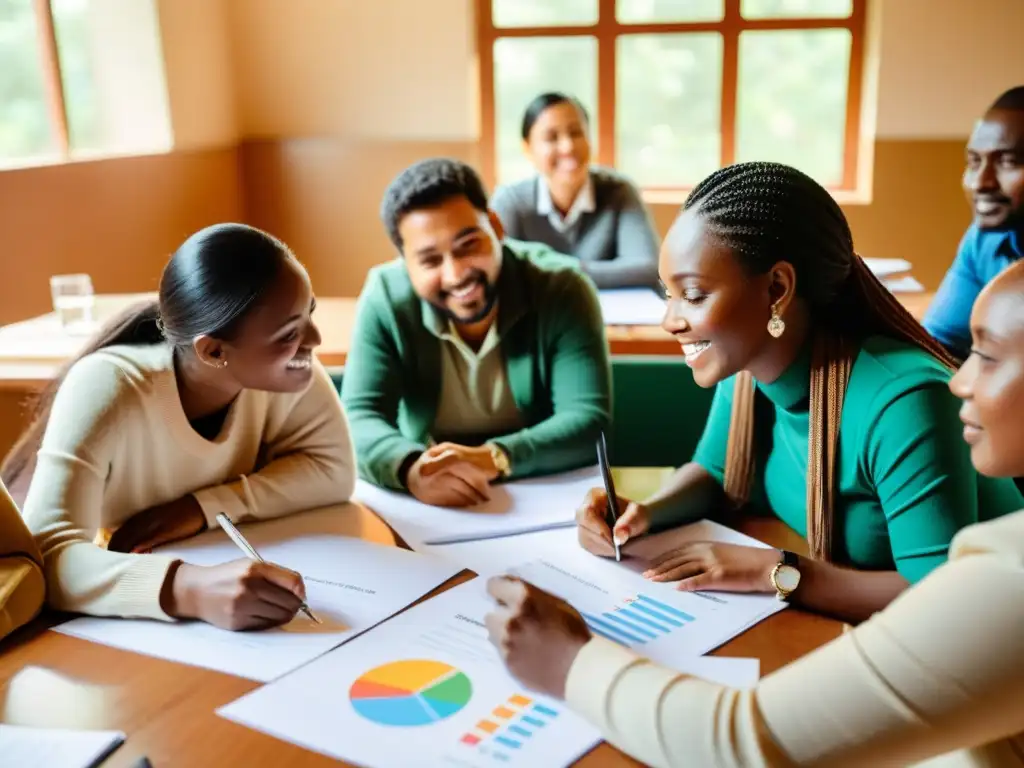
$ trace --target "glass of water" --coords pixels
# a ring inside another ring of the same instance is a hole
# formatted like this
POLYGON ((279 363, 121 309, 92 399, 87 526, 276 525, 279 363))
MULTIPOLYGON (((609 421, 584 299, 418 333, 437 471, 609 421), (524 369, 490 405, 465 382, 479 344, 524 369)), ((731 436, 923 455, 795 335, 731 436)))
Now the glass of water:
POLYGON ((50 280, 52 298, 54 310, 66 332, 70 334, 91 334, 95 327, 94 316, 95 295, 91 279, 88 274, 53 275, 50 280))

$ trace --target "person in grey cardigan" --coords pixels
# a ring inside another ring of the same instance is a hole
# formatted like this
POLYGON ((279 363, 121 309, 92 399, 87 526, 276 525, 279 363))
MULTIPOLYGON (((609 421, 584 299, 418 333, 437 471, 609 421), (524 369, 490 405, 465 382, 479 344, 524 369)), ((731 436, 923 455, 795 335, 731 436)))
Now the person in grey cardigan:
POLYGON ((520 240, 541 242, 556 250, 579 258, 584 270, 600 288, 656 286, 659 242, 650 216, 635 186, 623 176, 611 170, 590 165, 589 119, 586 111, 575 98, 559 93, 545 93, 534 99, 527 108, 522 123, 524 148, 538 171, 538 176, 499 187, 492 196, 489 207, 498 214, 508 236, 520 240))

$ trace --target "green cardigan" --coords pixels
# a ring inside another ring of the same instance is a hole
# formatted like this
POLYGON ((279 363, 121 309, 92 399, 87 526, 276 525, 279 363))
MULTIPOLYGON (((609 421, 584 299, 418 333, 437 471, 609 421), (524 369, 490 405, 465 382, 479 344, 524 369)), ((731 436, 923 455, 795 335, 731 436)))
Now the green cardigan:
MULTIPOLYGON (((610 424, 611 384, 608 348, 596 289, 574 260, 539 244, 504 240, 502 269, 498 282, 498 330, 510 388, 526 427, 512 434, 486 436, 509 453, 513 477, 563 471, 596 462, 596 437, 610 424)), ((406 458, 425 449, 438 406, 441 383, 441 338, 445 323, 437 311, 414 292, 403 260, 399 259, 371 269, 357 305, 355 325, 346 363, 341 395, 350 422, 361 477, 383 487, 401 489, 398 471, 406 458)))
MULTIPOLYGON (((840 422, 834 555, 839 563, 867 570, 895 570, 914 583, 946 560, 949 544, 957 530, 976 522, 997 517, 1024 508, 1024 499, 1012 480, 981 477, 973 467, 958 415, 960 401, 947 389, 951 373, 925 351, 887 338, 873 337, 865 341, 852 369, 840 422)), ((756 473, 750 496, 753 505, 770 511, 804 537, 807 531, 806 480, 808 448, 809 349, 772 384, 758 383, 755 410, 756 473)), ((718 384, 706 428, 694 458, 721 483, 723 479, 734 379, 718 384)))

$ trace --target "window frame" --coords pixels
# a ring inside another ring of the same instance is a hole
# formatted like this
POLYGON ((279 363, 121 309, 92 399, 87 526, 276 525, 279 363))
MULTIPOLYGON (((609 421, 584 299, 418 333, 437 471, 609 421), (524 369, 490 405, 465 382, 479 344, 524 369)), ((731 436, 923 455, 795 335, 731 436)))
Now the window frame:
MULTIPOLYGON (((741 13, 741 0, 725 0, 722 20, 705 22, 663 22, 623 23, 616 19, 616 0, 598 0, 598 21, 592 25, 517 27, 494 27, 491 0, 476 0, 479 78, 480 154, 482 175, 493 186, 497 179, 497 135, 494 72, 494 44, 500 38, 529 38, 586 36, 595 38, 597 43, 597 164, 615 167, 617 85, 616 81, 617 39, 623 35, 716 32, 722 35, 722 70, 720 168, 735 162, 740 33, 746 31, 824 29, 847 29, 851 36, 844 143, 843 173, 840 184, 829 187, 829 191, 852 195, 858 192, 862 105, 865 74, 865 54, 869 0, 852 0, 852 12, 847 18, 819 18, 793 17, 765 19, 745 19, 741 13)), ((643 186, 645 199, 678 202, 691 188, 685 186, 671 187, 643 186)))
POLYGON ((67 161, 71 155, 69 131, 66 104, 54 18, 50 0, 33 0, 33 7, 37 23, 38 50, 47 97, 47 102, 53 153, 59 161, 67 161))

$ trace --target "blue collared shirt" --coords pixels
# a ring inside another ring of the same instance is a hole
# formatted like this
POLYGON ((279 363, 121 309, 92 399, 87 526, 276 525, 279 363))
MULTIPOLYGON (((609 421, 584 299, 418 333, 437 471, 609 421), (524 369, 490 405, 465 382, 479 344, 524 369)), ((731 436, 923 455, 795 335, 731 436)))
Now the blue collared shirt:
POLYGON ((981 230, 973 223, 966 232, 960 243, 957 254, 923 320, 923 324, 928 333, 963 360, 969 355, 972 342, 970 327, 970 316, 973 305, 981 290, 1005 268, 1024 256, 1021 250, 1022 234, 1011 230, 981 230))

